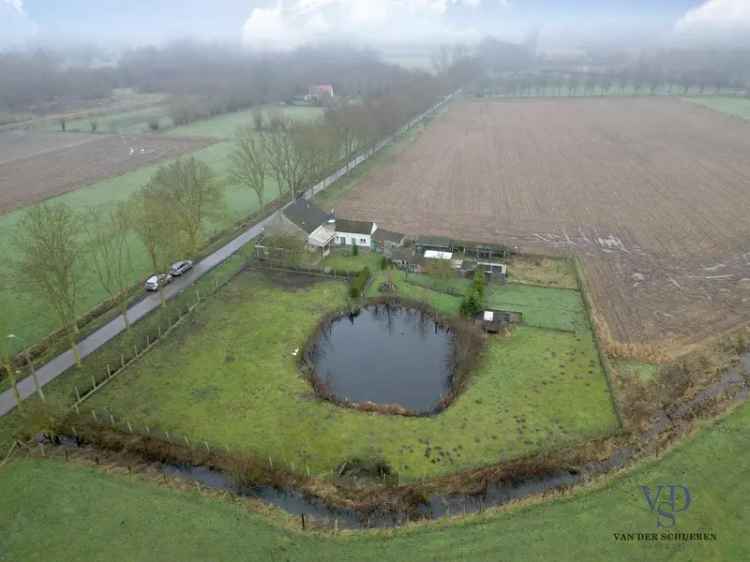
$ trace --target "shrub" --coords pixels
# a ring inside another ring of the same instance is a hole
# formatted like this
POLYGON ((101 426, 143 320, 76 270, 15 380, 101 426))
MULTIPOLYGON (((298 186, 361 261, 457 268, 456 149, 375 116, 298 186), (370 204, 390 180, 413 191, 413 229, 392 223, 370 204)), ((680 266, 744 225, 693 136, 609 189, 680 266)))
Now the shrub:
POLYGON ((356 257, 357 256, 359 255, 359 249, 356 243, 352 246, 352 256, 356 257))
POLYGON ((484 273, 481 269, 477 269, 474 275, 473 283, 472 287, 474 291, 478 297, 481 302, 484 299, 486 282, 484 273))
POLYGON ((387 257, 383 256, 382 255, 380 262, 380 266, 381 270, 385 271, 391 268, 391 264, 390 260, 387 257))
POLYGON ((160 126, 159 120, 155 118, 150 120, 149 119, 148 125, 149 129, 153 132, 155 132, 159 130, 160 126))
POLYGON ((370 271, 368 267, 364 267, 357 275, 352 281, 350 288, 350 294, 351 298, 358 298, 361 296, 364 289, 370 277, 370 271))
POLYGON ((467 294, 463 300, 460 307, 460 311, 463 316, 470 318, 475 316, 481 312, 483 307, 481 299, 475 290, 473 290, 467 294))

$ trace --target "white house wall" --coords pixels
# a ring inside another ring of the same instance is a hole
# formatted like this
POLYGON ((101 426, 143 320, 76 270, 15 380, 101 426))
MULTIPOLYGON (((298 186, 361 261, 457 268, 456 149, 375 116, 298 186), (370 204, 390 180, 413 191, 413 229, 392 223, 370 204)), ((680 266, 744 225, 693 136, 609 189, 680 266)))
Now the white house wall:
POLYGON ((372 236, 365 234, 348 233, 342 232, 336 232, 336 245, 344 245, 351 246, 356 245, 360 247, 371 247, 372 241, 372 236))

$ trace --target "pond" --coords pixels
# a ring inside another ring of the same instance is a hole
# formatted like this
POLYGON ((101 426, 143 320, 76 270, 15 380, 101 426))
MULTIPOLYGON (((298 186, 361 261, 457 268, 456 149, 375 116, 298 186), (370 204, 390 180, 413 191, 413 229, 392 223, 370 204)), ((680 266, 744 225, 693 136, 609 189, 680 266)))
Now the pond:
POLYGON ((428 313, 399 306, 383 304, 366 306, 358 314, 340 317, 324 329, 313 353, 314 375, 327 392, 339 400, 351 403, 370 402, 381 405, 398 405, 411 412, 422 414, 430 413, 438 406, 442 398, 451 388, 455 352, 455 344, 452 331, 438 324, 428 313))

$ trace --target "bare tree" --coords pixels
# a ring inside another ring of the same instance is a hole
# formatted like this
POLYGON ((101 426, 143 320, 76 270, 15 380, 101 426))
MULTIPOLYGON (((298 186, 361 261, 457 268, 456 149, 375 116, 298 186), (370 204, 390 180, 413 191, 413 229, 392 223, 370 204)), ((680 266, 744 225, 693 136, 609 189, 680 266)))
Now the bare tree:
MULTIPOLYGON (((145 248, 154 271, 157 274, 164 271, 171 260, 177 254, 178 240, 176 228, 175 211, 154 184, 149 183, 131 196, 129 203, 133 229, 145 248)), ((162 307, 167 303, 163 290, 163 284, 159 283, 159 291, 162 307)))
POLYGON ((80 288, 80 263, 82 255, 81 235, 82 229, 80 218, 77 213, 64 203, 51 204, 45 203, 30 208, 24 213, 15 230, 14 241, 19 253, 17 268, 19 286, 48 303, 55 312, 68 336, 76 361, 80 366, 81 358, 77 343, 79 331, 77 323, 77 317, 80 288))
POLYGON ((157 191, 159 196, 172 210, 171 214, 177 229, 184 237, 184 250, 191 255, 195 253, 201 245, 203 232, 207 222, 222 217, 226 210, 224 200, 224 187, 218 180, 208 165, 192 157, 179 159, 173 163, 160 168, 151 179, 151 186, 157 191))
POLYGON ((269 167, 281 190, 289 193, 292 199, 296 199, 298 195, 311 181, 317 171, 318 163, 315 159, 315 151, 305 143, 310 139, 301 125, 288 125, 276 129, 264 136, 264 146, 269 167))
POLYGON ((130 329, 130 324, 127 314, 127 294, 132 272, 132 263, 130 243, 130 235, 133 230, 132 208, 126 202, 119 202, 113 207, 105 211, 98 208, 90 208, 87 214, 85 224, 86 239, 89 249, 90 260, 100 284, 120 310, 125 322, 126 329, 130 329))
POLYGON ((347 168, 347 173, 349 170, 349 165, 358 147, 358 135, 357 130, 361 122, 356 108, 342 108, 337 110, 326 112, 326 119, 335 134, 336 138, 347 168))
POLYGON ((255 192, 258 198, 260 209, 264 207, 264 195, 268 170, 268 164, 266 160, 266 152, 262 140, 252 128, 242 128, 238 133, 237 144, 235 149, 230 156, 231 164, 229 171, 229 179, 234 183, 250 189, 255 192))

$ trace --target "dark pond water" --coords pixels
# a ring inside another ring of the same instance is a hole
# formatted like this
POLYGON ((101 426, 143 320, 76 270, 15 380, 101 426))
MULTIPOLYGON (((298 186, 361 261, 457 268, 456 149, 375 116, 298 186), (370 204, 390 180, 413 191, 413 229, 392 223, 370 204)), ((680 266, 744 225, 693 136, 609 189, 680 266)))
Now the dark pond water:
POLYGON ((432 411, 450 388, 454 350, 454 340, 451 333, 439 325, 428 315, 416 310, 386 305, 373 305, 362 309, 358 315, 337 319, 323 333, 313 354, 316 376, 335 397, 353 402, 370 401, 379 404, 397 404, 413 412, 424 413, 432 411))

